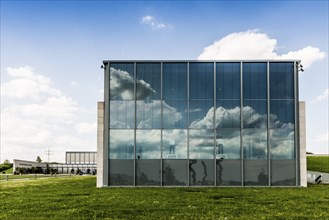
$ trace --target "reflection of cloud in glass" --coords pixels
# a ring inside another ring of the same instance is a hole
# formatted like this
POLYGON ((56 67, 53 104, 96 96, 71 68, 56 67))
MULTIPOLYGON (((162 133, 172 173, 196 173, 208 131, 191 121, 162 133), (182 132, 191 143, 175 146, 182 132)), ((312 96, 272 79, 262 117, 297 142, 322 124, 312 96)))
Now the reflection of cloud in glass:
POLYGON ((160 159, 161 157, 161 130, 136 130, 136 159, 160 159))
POLYGON ((270 142, 271 150, 270 148, 271 154, 271 158, 274 159, 290 159, 294 158, 294 130, 290 129, 274 129, 270 130, 270 142))
POLYGON ((217 132, 216 143, 216 148, 215 150, 216 154, 221 154, 225 155, 224 159, 239 159, 240 157, 240 130, 236 129, 230 129, 226 130, 220 130, 217 132))
POLYGON ((163 130, 162 136, 163 152, 163 158, 176 159, 186 159, 187 157, 187 130, 176 129, 174 130, 163 130), (172 147, 174 147, 174 153, 171 148, 172 147))
POLYGON ((202 129, 196 130, 192 129, 194 130, 190 130, 189 135, 189 154, 191 159, 213 159, 214 157, 214 153, 213 155, 214 149, 214 134, 213 130, 202 129))
MULTIPOLYGON (((112 67, 110 69, 110 99, 121 99, 125 100, 134 99, 134 78, 127 71, 119 70, 116 69, 112 67)), ((151 95, 156 93, 156 91, 152 88, 150 84, 149 84, 143 80, 137 80, 137 82, 135 82, 139 85, 137 86, 138 90, 136 92, 136 98, 139 99, 145 99, 151 95)))

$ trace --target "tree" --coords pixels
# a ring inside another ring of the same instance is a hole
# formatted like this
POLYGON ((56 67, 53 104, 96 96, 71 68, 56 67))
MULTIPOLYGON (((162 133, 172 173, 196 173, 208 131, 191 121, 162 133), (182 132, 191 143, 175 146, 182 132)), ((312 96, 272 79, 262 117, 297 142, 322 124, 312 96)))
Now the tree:
POLYGON ((3 163, 3 164, 7 164, 5 165, 10 164, 10 161, 7 159, 5 159, 3 163))
POLYGON ((42 158, 41 160, 40 156, 39 157, 38 155, 36 160, 39 164, 40 163, 42 162, 42 158))

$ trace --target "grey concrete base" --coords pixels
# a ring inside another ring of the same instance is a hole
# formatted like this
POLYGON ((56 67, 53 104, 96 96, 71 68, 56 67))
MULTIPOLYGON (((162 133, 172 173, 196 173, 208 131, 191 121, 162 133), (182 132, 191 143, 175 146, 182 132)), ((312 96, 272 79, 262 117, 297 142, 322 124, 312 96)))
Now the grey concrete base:
POLYGON ((104 179, 103 181, 104 173, 103 175, 104 169, 104 158, 105 156, 103 152, 104 134, 104 102, 98 102, 97 105, 97 181, 96 186, 99 187, 103 187, 104 185, 104 179))
POLYGON ((306 152, 306 122, 305 117, 306 119, 305 108, 305 101, 300 101, 299 104, 299 136, 300 134, 299 141, 300 148, 299 151, 300 171, 300 186, 307 187, 307 171, 306 152))
POLYGON ((307 182, 315 184, 315 179, 321 175, 322 176, 321 180, 323 181, 321 183, 325 184, 329 184, 329 173, 325 173, 312 171, 307 171, 307 182))

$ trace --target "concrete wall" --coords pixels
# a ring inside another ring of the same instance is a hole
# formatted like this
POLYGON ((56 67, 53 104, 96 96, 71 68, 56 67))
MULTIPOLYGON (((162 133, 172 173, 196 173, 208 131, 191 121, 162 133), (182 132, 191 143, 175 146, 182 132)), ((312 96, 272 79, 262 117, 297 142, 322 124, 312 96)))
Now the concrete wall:
POLYGON ((13 172, 16 171, 17 166, 18 167, 25 168, 40 167, 44 169, 46 169, 47 166, 46 163, 38 163, 38 162, 22 160, 14 159, 13 162, 13 172))
POLYGON ((300 148, 299 152, 300 162, 300 185, 306 187, 307 185, 307 172, 306 153, 306 118, 305 105, 305 101, 300 101, 299 104, 299 142, 300 148))
POLYGON ((104 182, 104 177, 107 176, 103 172, 107 170, 105 167, 106 155, 104 155, 104 102, 98 102, 97 105, 97 181, 96 186, 98 187, 102 187, 105 185, 104 182))

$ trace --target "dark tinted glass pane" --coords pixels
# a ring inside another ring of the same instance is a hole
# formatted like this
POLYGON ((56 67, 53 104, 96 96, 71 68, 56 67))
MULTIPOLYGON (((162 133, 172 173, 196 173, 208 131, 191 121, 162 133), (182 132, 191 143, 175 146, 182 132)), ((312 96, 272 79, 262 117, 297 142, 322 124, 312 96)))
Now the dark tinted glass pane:
POLYGON ((177 100, 182 99, 187 99, 187 63, 163 63, 163 99, 175 99, 177 100))
POLYGON ((134 160, 111 160, 113 159, 109 160, 109 185, 112 186, 132 185, 133 185, 133 170, 134 172, 133 164, 134 160))
POLYGON ((244 129, 243 132, 243 142, 242 140, 243 146, 243 155, 245 159, 260 159, 267 158, 267 134, 266 130, 260 129, 244 129))
POLYGON ((190 63, 189 68, 189 91, 190 99, 213 99, 214 95, 214 68, 213 63, 190 63))
POLYGON ((110 66, 110 99, 113 100, 133 100, 134 98, 134 64, 132 63, 111 63, 110 66))
POLYGON ((246 99, 266 99, 267 97, 267 70, 266 63, 243 63, 243 98, 246 99))
POLYGON ((136 120, 137 128, 149 129, 156 128, 161 128, 161 102, 160 100, 156 100, 152 101, 146 100, 148 101, 136 101, 136 112, 137 110, 136 116, 136 120))
POLYGON ((214 160, 190 160, 189 163, 189 171, 190 185, 197 185, 201 186, 210 185, 214 185, 214 160))
POLYGON ((109 158, 112 159, 133 159, 134 157, 134 130, 127 130, 111 129, 109 133, 109 158))
POLYGON ((243 127, 246 128, 267 128, 267 101, 263 100, 244 100, 243 115, 243 127))
POLYGON ((214 128, 214 114, 213 109, 214 111, 213 105, 213 101, 209 101, 200 100, 196 101, 190 101, 189 112, 190 125, 188 126, 191 128, 210 129, 214 128))
POLYGON ((270 144, 271 159, 293 159, 295 158, 294 137, 294 130, 292 129, 271 129, 270 132, 269 142, 270 144))
POLYGON ((216 184, 220 186, 237 186, 241 185, 241 162, 240 160, 220 159, 216 161, 216 184))
POLYGON ((161 177, 160 164, 161 160, 149 160, 137 159, 136 162, 136 185, 160 185, 160 175, 161 177))
POLYGON ((294 64, 292 63, 270 63, 270 98, 273 99, 293 99, 294 97, 294 64))
POLYGON ((239 159, 240 157, 240 130, 238 129, 226 129, 224 130, 217 130, 216 133, 216 150, 215 148, 216 158, 219 159, 223 158, 226 159, 239 159))
POLYGON ((176 129, 174 130, 163 130, 162 133, 162 155, 164 159, 186 159, 187 157, 187 130, 182 130, 176 129))
POLYGON ((136 130, 136 159, 160 159, 161 157, 161 130, 136 130))
POLYGON ((244 185, 247 186, 268 186, 268 161, 266 160, 244 160, 244 185))
POLYGON ((189 132, 189 158, 194 159, 213 159, 214 157, 214 131, 212 130, 206 130, 202 129, 202 130, 191 129, 189 132))
POLYGON ((176 100, 166 100, 164 101, 163 102, 163 111, 162 115, 163 119, 163 128, 187 128, 187 101, 183 100, 178 101, 176 100))
POLYGON ((135 102, 133 101, 110 101, 110 128, 134 128, 134 116, 135 118, 134 111, 134 106, 135 102))
POLYGON ((240 63, 216 63, 216 95, 217 99, 240 99, 240 63))
POLYGON ((296 161, 294 160, 271 160, 271 185, 276 186, 295 186, 296 184, 296 161))
POLYGON ((137 63, 136 76, 136 98, 139 99, 153 99, 153 100, 162 98, 161 97, 161 67, 160 63, 137 63))
POLYGON ((217 108, 216 113, 215 124, 216 128, 240 128, 240 101, 236 100, 220 100, 218 101, 217 102, 217 108))
POLYGON ((188 172, 187 168, 188 164, 187 160, 163 160, 163 185, 166 186, 170 186, 187 185, 188 172))
POLYGON ((294 128, 294 120, 295 122, 294 115, 294 101, 292 100, 288 101, 280 100, 271 100, 270 103, 270 128, 294 128))

